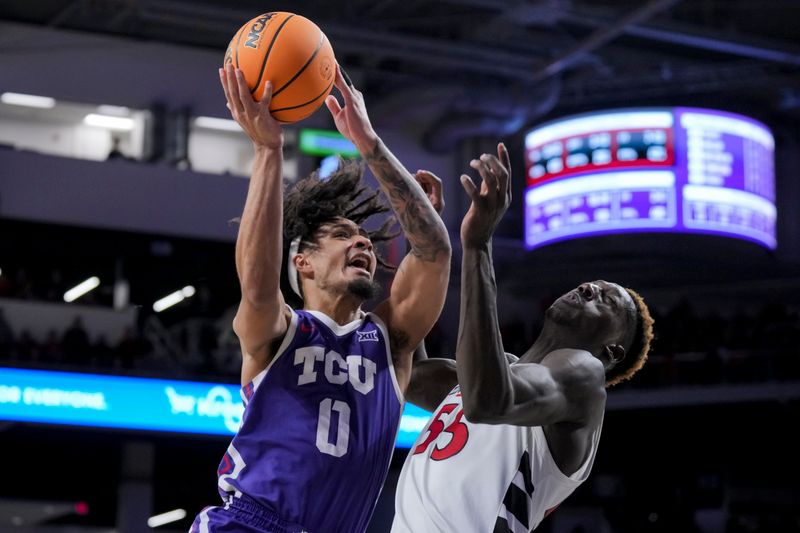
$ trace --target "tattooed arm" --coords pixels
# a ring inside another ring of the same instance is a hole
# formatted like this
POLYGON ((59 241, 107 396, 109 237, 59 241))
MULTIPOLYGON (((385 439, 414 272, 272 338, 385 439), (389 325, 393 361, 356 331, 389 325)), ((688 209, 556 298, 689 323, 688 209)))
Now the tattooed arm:
POLYGON ((344 108, 333 95, 325 100, 340 132, 353 142, 363 156, 387 196, 411 249, 398 268, 388 299, 377 306, 375 311, 386 323, 390 331, 393 355, 401 387, 405 390, 410 374, 411 356, 415 348, 429 331, 441 312, 449 280, 451 249, 448 233, 445 226, 420 185, 388 149, 372 128, 364 106, 363 96, 337 67, 336 85, 344 98, 344 108))

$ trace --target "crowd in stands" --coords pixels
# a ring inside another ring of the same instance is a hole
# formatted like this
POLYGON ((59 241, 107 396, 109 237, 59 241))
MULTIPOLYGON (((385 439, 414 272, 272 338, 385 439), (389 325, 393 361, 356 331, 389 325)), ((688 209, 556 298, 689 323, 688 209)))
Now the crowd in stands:
MULTIPOLYGON (((684 299, 667 310, 651 309, 656 322, 654 343, 649 362, 636 379, 621 386, 635 388, 773 381, 800 379, 800 360, 794 340, 800 337, 800 314, 797 307, 778 302, 762 302, 754 306, 733 310, 725 315, 718 312, 697 313, 689 300, 684 299)), ((104 334, 90 335, 78 316, 66 330, 51 329, 44 338, 35 338, 28 330, 13 331, 5 317, 0 303, 0 364, 117 373, 140 373, 190 378, 236 380, 239 373, 239 347, 231 328, 233 309, 211 319, 205 312, 167 328, 160 324, 157 317, 150 316, 124 331, 118 338, 108 338, 104 334)), ((3 283, 0 275, 0 298, 58 301, 70 312, 60 295, 19 279, 13 284, 3 283)), ((538 325, 509 321, 502 325, 506 351, 521 354, 529 347, 538 331, 538 325)), ((454 345, 435 327, 426 340, 430 356, 454 354, 454 345)))

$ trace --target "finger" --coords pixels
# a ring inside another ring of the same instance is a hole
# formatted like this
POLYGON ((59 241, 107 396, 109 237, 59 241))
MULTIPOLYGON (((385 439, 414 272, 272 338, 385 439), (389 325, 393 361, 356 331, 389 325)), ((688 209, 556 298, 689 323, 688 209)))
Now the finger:
POLYGON ((502 143, 498 143, 498 157, 502 164, 505 168, 511 177, 511 166, 509 153, 507 148, 504 143, 500 142, 502 143))
POLYGON ((475 202, 478 196, 478 193, 474 183, 470 177, 466 174, 462 174, 460 178, 461 183, 465 191, 472 201, 475 202))
POLYGON ((339 68, 344 79, 344 80, 348 87, 354 88, 353 82, 345 70, 340 66, 339 67, 339 68))
POLYGON ((510 180, 507 170, 502 165, 499 159, 493 156, 487 156, 483 160, 487 163, 492 173, 492 175, 496 177, 498 182, 498 193, 507 194, 508 185, 510 180))
POLYGON ((273 91, 273 86, 271 81, 266 81, 263 88, 261 96, 259 100, 260 105, 265 106, 268 108, 271 102, 273 91))
POLYGON ((334 117, 340 113, 342 109, 336 97, 332 95, 326 97, 325 103, 327 107, 331 113, 334 117))
POLYGON ((226 104, 229 109, 231 109, 230 104, 230 97, 229 90, 227 84, 227 80, 226 73, 224 68, 220 68, 219 71, 220 80, 226 100, 226 104))
POLYGON ((415 179, 420 185, 426 194, 430 192, 431 186, 430 181, 428 177, 423 170, 419 170, 414 175, 415 179))
POLYGON ((253 112, 256 105, 256 103, 252 95, 245 79, 244 74, 239 68, 235 70, 236 83, 241 103, 242 109, 249 113, 253 112))
POLYGON ((507 148, 504 143, 498 143, 498 156, 502 164, 505 169, 507 174, 505 190, 507 195, 508 200, 510 203, 512 196, 512 190, 511 181, 512 173, 510 160, 510 156, 507 148))
POLYGON ((438 210, 443 208, 444 203, 442 197, 443 186, 441 181, 434 173, 424 170, 418 170, 415 176, 418 182, 422 185, 423 189, 432 201, 432 203, 438 210))
POLYGON ((346 104, 348 100, 352 94, 352 80, 348 84, 349 77, 345 79, 341 66, 337 64, 336 76, 335 85, 342 95, 344 99, 346 104))
POLYGON ((488 154, 484 154, 481 158, 481 160, 491 171, 493 175, 498 178, 503 174, 507 173, 505 169, 501 164, 499 159, 494 156, 488 154))
POLYGON ((435 183, 441 183, 441 179, 433 173, 429 171, 421 169, 417 171, 417 176, 423 179, 428 182, 435 183))
POLYGON ((482 154, 479 160, 473 160, 477 163, 473 167, 478 171, 487 187, 489 191, 496 191, 498 187, 497 175, 496 177, 486 160, 488 154, 482 154))
POLYGON ((437 182, 441 183, 441 180, 432 173, 426 170, 418 170, 415 177, 420 184, 427 190, 435 186, 437 182))
POLYGON ((226 82, 228 90, 229 101, 228 102, 233 113, 241 113, 242 111, 241 99, 239 95, 238 86, 236 79, 235 68, 231 65, 226 66, 226 82))

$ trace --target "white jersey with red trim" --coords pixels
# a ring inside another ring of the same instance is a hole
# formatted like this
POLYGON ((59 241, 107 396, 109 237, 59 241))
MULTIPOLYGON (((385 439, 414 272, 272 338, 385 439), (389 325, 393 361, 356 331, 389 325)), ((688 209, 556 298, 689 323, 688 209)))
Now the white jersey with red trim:
POLYGON ((594 433, 590 451, 584 464, 571 476, 564 475, 557 466, 550 452, 542 427, 528 427, 471 423, 464 418, 460 390, 458 385, 440 405, 410 451, 402 469, 396 492, 396 509, 392 533, 469 533, 507 532, 520 533, 532 531, 549 513, 569 496, 588 476, 594 461, 602 426, 602 420, 594 433))

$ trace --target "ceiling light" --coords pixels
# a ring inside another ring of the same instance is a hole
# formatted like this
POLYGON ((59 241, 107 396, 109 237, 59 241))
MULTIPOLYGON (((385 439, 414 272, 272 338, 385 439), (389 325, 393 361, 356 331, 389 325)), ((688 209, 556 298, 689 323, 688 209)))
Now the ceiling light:
POLYGON ((174 305, 195 294, 195 288, 192 286, 187 286, 182 289, 174 292, 160 299, 153 304, 153 310, 156 312, 160 312, 174 305))
POLYGON ((101 127, 109 129, 126 130, 132 130, 134 126, 134 120, 130 118, 106 115, 92 113, 86 116, 83 120, 84 123, 91 126, 101 127))
POLYGON ((8 92, 4 92, 0 97, 0 101, 6 104, 48 109, 54 107, 56 102, 54 98, 34 95, 8 92))
POLYGON ((186 511, 183 509, 177 509, 149 517, 146 524, 153 529, 162 525, 180 520, 186 517, 186 511))
POLYGON ((64 297, 64 302, 71 302, 99 286, 100 282, 99 277, 93 276, 65 292, 64 297))
POLYGON ((129 116, 131 111, 128 107, 109 105, 101 105, 96 109, 99 113, 104 115, 119 116, 125 117, 129 116))
POLYGON ((196 127, 226 131, 237 132, 243 131, 236 121, 232 120, 205 116, 200 116, 194 119, 194 123, 196 127))

